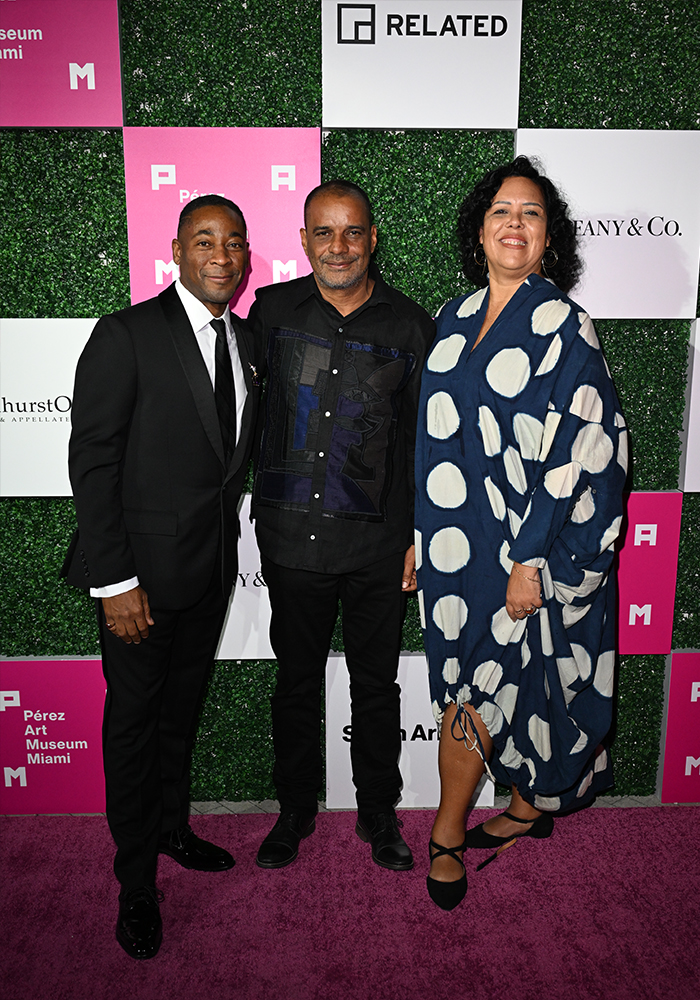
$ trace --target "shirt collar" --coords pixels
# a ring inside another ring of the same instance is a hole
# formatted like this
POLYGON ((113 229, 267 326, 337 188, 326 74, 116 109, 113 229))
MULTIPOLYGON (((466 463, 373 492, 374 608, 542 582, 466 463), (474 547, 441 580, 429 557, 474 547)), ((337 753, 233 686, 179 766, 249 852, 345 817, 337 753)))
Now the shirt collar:
MULTIPOLYGON (((176 290, 195 334, 209 325, 214 317, 205 304, 186 288, 178 278, 175 283, 176 290)), ((230 311, 228 303, 224 312, 220 318, 225 320, 227 330, 231 329, 230 311)))
MULTIPOLYGON (((302 278, 298 283, 298 287, 294 289, 291 298, 291 308, 297 308, 314 295, 324 307, 333 306, 322 295, 312 272, 312 273, 302 278)), ((375 283, 370 299, 359 308, 374 306, 385 302, 396 312, 395 304, 391 294, 391 288, 383 279, 375 263, 371 261, 369 268, 369 275, 375 283)))

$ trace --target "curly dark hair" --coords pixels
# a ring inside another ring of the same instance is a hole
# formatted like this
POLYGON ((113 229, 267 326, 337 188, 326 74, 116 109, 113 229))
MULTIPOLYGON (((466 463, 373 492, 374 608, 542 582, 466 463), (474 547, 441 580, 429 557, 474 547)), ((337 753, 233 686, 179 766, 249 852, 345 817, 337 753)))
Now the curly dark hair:
POLYGON ((489 172, 476 186, 461 205, 458 220, 458 233, 464 273, 469 280, 479 286, 485 286, 488 282, 487 275, 474 260, 474 251, 479 243, 479 231, 483 223, 486 212, 505 179, 511 177, 524 177, 536 183, 542 192, 547 216, 547 232, 559 258, 554 267, 546 267, 546 274, 563 292, 568 293, 576 284, 583 270, 583 262, 579 253, 574 222, 568 215, 568 207, 557 188, 538 168, 539 164, 519 155, 516 159, 489 172))

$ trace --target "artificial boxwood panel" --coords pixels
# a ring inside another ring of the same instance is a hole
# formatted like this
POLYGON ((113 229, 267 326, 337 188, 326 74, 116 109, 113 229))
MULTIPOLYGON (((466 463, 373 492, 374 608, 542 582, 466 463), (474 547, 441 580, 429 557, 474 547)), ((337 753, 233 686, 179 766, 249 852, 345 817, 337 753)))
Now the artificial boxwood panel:
POLYGON ((0 216, 0 282, 2 286, 2 317, 94 317, 129 305, 129 280, 122 130, 70 129, 4 129, 0 131, 0 200, 4 208, 0 216))
POLYGON ((700 91, 700 61, 698 57, 698 0, 533 0, 524 0, 519 115, 519 127, 585 129, 697 129, 700 125, 698 98, 700 91))
POLYGON ((629 428, 631 467, 627 488, 637 490, 673 490, 678 488, 680 457, 680 443, 679 436, 683 423, 690 323, 682 320, 614 320, 596 319, 595 323, 629 428))
POLYGON ((321 3, 317 0, 121 0, 121 42, 125 124, 132 126, 319 126, 321 122, 321 3))
POLYGON ((700 493, 685 493, 683 500, 677 582, 674 615, 673 649, 689 648, 700 649, 700 493))

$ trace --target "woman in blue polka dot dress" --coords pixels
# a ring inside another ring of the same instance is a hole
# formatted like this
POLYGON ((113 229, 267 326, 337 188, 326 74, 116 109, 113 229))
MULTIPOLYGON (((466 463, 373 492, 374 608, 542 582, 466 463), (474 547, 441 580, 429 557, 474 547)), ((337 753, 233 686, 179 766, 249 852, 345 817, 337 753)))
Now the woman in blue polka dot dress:
POLYGON ((553 814, 579 808, 612 783, 609 756, 602 743, 611 726, 616 602, 612 549, 620 528, 627 463, 626 427, 591 318, 567 296, 581 271, 574 226, 556 188, 523 156, 485 176, 461 207, 459 229, 465 274, 483 289, 445 304, 438 317, 438 336, 424 367, 416 459, 416 551, 419 593, 434 713, 441 728, 439 758, 442 793, 430 844, 429 894, 438 905, 451 910, 467 893, 463 854, 467 847, 495 849, 519 836, 547 838, 553 830, 553 814), (513 790, 508 811, 465 833, 465 812, 483 771, 513 790))

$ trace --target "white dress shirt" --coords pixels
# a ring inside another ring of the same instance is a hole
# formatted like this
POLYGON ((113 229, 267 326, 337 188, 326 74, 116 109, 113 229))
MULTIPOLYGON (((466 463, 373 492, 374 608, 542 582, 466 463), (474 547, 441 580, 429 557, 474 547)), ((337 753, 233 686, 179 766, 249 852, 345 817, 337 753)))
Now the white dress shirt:
MULTIPOLYGON (((213 316, 207 306, 194 295, 177 279, 175 283, 176 290, 190 323, 209 375, 213 390, 215 379, 215 356, 216 332, 211 323, 213 316)), ((233 329, 230 310, 228 303, 222 316, 226 326, 229 351, 232 366, 236 403, 236 444, 240 436, 242 415, 247 395, 247 389, 235 333, 233 329)), ((138 576, 128 580, 98 588, 90 588, 91 597, 102 598, 113 597, 139 586, 138 576)))

